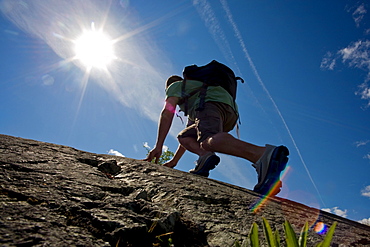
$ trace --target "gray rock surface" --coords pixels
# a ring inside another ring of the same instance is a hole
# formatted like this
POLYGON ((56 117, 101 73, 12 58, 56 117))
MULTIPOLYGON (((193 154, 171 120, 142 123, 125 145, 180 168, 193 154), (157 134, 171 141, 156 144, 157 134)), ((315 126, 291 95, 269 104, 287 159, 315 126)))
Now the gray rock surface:
MULTIPOLYGON (((311 224, 319 220, 330 226, 335 221, 339 222, 331 246, 370 246, 370 227, 356 222, 278 197, 272 197, 255 213, 250 209, 261 199, 259 195, 250 190, 142 161, 127 158, 83 152, 70 147, 0 135, 0 202, 0 246, 164 246, 168 246, 167 240, 170 236, 174 246, 233 246, 235 240, 246 241, 252 222, 258 222, 261 240, 263 238, 261 217, 267 218, 272 228, 278 229, 283 239, 282 225, 285 219, 292 223, 298 234, 306 220, 311 224)), ((324 238, 311 229, 309 233, 309 247, 324 238)))

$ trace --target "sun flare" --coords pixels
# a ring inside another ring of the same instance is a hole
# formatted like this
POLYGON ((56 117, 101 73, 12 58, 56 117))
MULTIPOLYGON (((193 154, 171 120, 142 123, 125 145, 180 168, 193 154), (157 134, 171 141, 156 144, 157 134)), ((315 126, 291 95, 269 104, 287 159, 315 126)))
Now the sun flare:
POLYGON ((75 40, 75 58, 79 60, 82 64, 88 68, 101 68, 99 69, 105 68, 116 58, 114 52, 114 46, 112 40, 106 35, 100 31, 91 30, 89 31, 85 31, 79 38, 75 40))

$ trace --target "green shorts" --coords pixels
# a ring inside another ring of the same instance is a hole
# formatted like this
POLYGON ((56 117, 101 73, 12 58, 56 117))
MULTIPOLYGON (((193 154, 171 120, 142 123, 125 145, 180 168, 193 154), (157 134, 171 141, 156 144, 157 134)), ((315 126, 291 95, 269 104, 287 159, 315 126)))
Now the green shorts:
POLYGON ((232 107, 226 104, 218 102, 206 102, 204 110, 200 111, 197 111, 196 116, 195 122, 187 127, 179 133, 178 138, 192 137, 197 139, 198 142, 202 142, 209 137, 221 132, 228 132, 232 130, 236 124, 238 117, 232 107))

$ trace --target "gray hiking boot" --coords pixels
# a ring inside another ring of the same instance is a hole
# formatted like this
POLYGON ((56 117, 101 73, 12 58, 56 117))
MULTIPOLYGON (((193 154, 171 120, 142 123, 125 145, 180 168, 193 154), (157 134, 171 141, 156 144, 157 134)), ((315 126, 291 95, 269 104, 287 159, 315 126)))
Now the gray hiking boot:
POLYGON ((270 196, 275 195, 279 193, 282 186, 282 182, 280 180, 280 174, 285 168, 288 161, 289 150, 284 146, 280 146, 278 147, 270 145, 266 145, 266 150, 260 159, 253 165, 257 171, 258 177, 258 183, 254 186, 254 191, 264 195, 268 195, 270 196))
POLYGON ((213 169, 217 166, 220 161, 220 158, 214 153, 209 153, 209 154, 199 157, 196 167, 193 169, 189 170, 190 173, 195 174, 206 177, 210 176, 209 175, 209 171, 213 169))

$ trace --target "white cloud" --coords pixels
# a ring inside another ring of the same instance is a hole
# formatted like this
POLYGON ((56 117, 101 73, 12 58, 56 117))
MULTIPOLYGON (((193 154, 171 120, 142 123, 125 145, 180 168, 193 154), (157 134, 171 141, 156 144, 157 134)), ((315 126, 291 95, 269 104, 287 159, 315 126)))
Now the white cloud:
POLYGON ((112 149, 111 148, 108 152, 109 155, 119 156, 122 157, 126 157, 124 155, 119 152, 112 149))
POLYGON ((144 142, 143 145, 145 148, 150 150, 151 148, 148 144, 148 142, 144 142))
POLYGON ((349 46, 338 51, 338 53, 342 58, 343 63, 349 62, 348 63, 351 68, 352 67, 357 67, 355 68, 363 69, 368 72, 368 78, 366 79, 369 79, 370 69, 370 40, 359 40, 355 42, 352 42, 349 46))
POLYGON ((352 14, 353 19, 355 22, 357 27, 359 27, 359 26, 361 22, 364 18, 364 17, 367 12, 366 8, 365 10, 365 5, 362 3, 361 5, 356 8, 356 9, 352 14))
POLYGON ((370 199, 370 185, 367 186, 363 189, 361 191, 361 195, 367 197, 369 197, 370 199))
POLYGON ((356 147, 364 146, 368 144, 370 141, 370 140, 361 140, 363 141, 359 141, 355 142, 356 147))
MULTIPOLYGON (((368 84, 366 83, 364 83, 358 86, 358 88, 359 88, 357 92, 355 92, 355 94, 360 96, 362 100, 367 100, 369 101, 367 107, 369 107, 370 105, 370 88, 368 84)), ((368 76, 370 80, 370 73, 369 71, 369 76, 368 76)))
POLYGON ((357 40, 359 41, 353 42, 346 47, 340 50, 335 54, 328 52, 325 54, 319 67, 324 70, 333 70, 336 66, 338 60, 342 60, 342 64, 347 64, 348 66, 360 69, 366 72, 367 74, 364 82, 358 86, 358 90, 354 93, 357 95, 363 100, 367 101, 366 107, 370 107, 370 86, 367 81, 370 81, 370 40, 357 40))
MULTIPOLYGON (((143 144, 144 148, 148 149, 146 150, 151 150, 152 149, 148 144, 148 142, 144 142, 143 144)), ((162 147, 162 151, 165 152, 167 152, 169 150, 168 146, 164 145, 162 147)))
POLYGON ((324 70, 334 70, 335 64, 336 66, 336 59, 331 52, 327 52, 322 60, 321 65, 320 63, 320 68, 324 70))
POLYGON ((347 210, 342 210, 337 207, 332 207, 334 208, 326 208, 320 209, 323 211, 338 215, 339 216, 346 218, 347 216, 347 210))
MULTIPOLYGON (((340 50, 335 53, 329 52, 326 53, 321 61, 320 68, 326 70, 333 70, 337 65, 337 60, 342 60, 342 64, 346 64, 350 67, 361 69, 367 73, 364 83, 358 86, 358 89, 355 93, 355 95, 360 96, 361 99, 367 101, 365 108, 370 107, 370 87, 368 83, 370 80, 370 40, 364 39, 359 39, 358 41, 352 42, 346 47, 340 50)), ((357 28, 359 28, 361 24, 366 25, 365 17, 368 13, 366 4, 363 3, 354 7, 350 7, 346 10, 350 13, 352 13, 352 17, 354 20, 357 28)), ((364 35, 370 34, 370 28, 364 26, 364 35)))
POLYGON ((329 208, 323 208, 320 210, 331 213, 331 209, 329 208))
MULTIPOLYGON (((366 146, 370 141, 370 140, 362 140, 364 141, 359 141, 355 142, 356 147, 358 148, 362 146, 366 146)), ((370 160, 370 153, 368 153, 362 157, 364 158, 362 159, 366 159, 370 160)))
POLYGON ((362 224, 364 224, 370 226, 370 218, 366 219, 366 218, 359 221, 358 222, 362 224))

